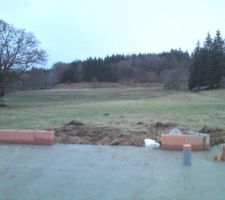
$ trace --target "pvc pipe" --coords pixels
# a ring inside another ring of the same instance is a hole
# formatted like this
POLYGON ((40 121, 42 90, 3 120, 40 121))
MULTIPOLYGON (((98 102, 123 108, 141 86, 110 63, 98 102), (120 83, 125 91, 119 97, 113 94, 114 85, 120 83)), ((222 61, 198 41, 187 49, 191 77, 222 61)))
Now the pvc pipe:
POLYGON ((183 164, 186 165, 191 165, 191 153, 192 145, 190 144, 184 144, 183 147, 183 164))

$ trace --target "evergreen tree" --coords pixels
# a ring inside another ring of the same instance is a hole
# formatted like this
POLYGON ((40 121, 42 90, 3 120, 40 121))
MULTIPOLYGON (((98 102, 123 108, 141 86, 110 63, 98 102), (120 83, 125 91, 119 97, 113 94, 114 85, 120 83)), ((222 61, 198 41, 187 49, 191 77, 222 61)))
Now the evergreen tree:
POLYGON ((201 81, 201 77, 200 60, 200 52, 201 54, 200 42, 198 41, 195 49, 194 50, 194 51, 191 56, 191 66, 189 80, 189 89, 192 89, 196 87, 198 87, 201 85, 199 84, 201 81))
POLYGON ((225 75, 225 53, 224 42, 221 36, 220 31, 217 31, 215 37, 212 41, 212 39, 209 33, 208 33, 204 43, 203 47, 200 47, 199 41, 192 55, 192 63, 190 72, 189 83, 189 89, 204 87, 211 88, 217 88, 225 75))
POLYGON ((208 50, 209 51, 213 50, 212 49, 213 41, 211 37, 210 33, 208 33, 204 43, 204 48, 208 50))
POLYGON ((217 30, 216 35, 213 41, 212 48, 212 59, 213 57, 211 71, 213 77, 211 81, 212 85, 212 87, 218 87, 221 81, 225 74, 225 53, 224 42, 221 36, 221 34, 219 30, 218 32, 217 30))
POLYGON ((211 87, 213 78, 212 68, 213 56, 213 41, 211 37, 210 33, 208 33, 206 38, 204 44, 203 48, 201 48, 200 58, 199 58, 201 62, 201 82, 200 86, 206 86, 211 87))

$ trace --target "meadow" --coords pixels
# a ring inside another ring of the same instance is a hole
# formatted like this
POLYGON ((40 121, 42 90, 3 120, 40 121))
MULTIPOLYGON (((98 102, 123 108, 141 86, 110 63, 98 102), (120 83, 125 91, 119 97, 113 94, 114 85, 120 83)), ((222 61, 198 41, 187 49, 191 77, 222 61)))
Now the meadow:
POLYGON ((159 87, 110 87, 108 88, 84 88, 56 89, 29 91, 24 91, 8 93, 5 99, 7 106, 0 108, 0 128, 3 129, 43 129, 56 128, 62 126, 72 120, 76 119, 88 124, 99 126, 115 127, 127 130, 135 130, 144 129, 151 125, 158 122, 167 123, 175 123, 180 128, 198 130, 204 126, 212 128, 220 128, 225 129, 225 89, 209 91, 203 91, 196 93, 185 91, 167 91, 159 87))

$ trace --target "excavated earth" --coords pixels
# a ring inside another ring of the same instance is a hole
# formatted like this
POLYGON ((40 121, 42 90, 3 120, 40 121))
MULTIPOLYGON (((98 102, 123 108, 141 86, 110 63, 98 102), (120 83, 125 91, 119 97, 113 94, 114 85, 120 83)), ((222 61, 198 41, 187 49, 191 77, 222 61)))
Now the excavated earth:
MULTIPOLYGON (((107 127, 98 127, 91 125, 87 125, 77 120, 73 120, 67 124, 62 127, 55 129, 55 143, 82 144, 92 144, 111 145, 134 146, 143 146, 145 138, 153 139, 160 142, 160 135, 163 131, 168 133, 170 129, 175 127, 178 125, 174 123, 166 123, 158 122, 152 125, 145 131, 134 131, 124 132, 120 129, 113 128, 107 127)), ((225 142, 225 130, 221 129, 212 129, 207 127, 203 127, 200 131, 201 132, 210 134, 210 144, 213 145, 220 144, 225 142)), ((141 122, 136 123, 141 125, 141 122)))
POLYGON ((75 120, 71 121, 71 122, 60 128, 55 129, 55 135, 56 137, 55 142, 58 143, 63 143, 86 144, 93 144, 112 145, 139 146, 143 146, 143 142, 145 138, 151 138, 157 140, 158 140, 157 136, 156 131, 148 130, 150 131, 139 131, 141 132, 135 131, 127 133, 123 132, 119 129, 107 127, 97 127, 90 125, 83 124, 82 122, 75 120))

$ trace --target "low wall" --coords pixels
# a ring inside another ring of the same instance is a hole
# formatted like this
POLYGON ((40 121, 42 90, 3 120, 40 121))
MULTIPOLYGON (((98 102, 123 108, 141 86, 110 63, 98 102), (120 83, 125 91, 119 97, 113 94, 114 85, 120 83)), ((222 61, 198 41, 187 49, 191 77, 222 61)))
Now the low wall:
POLYGON ((40 130, 13 130, 1 129, 0 132, 0 143, 14 143, 33 144, 53 144, 55 136, 54 131, 40 130))
POLYGON ((192 146, 192 150, 200 151, 201 150, 205 150, 209 148, 209 136, 203 135, 178 135, 162 134, 161 137, 161 147, 162 149, 179 150, 183 150, 183 145, 186 144, 191 144, 192 146))

